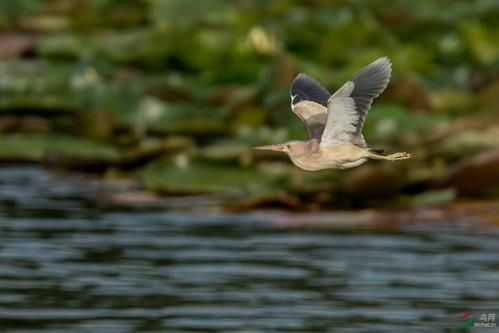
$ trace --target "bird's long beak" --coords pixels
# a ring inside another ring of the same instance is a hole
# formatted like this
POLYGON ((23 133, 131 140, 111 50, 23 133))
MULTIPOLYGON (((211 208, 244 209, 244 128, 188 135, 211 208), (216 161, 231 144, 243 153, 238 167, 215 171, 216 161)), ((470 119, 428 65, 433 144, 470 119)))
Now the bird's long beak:
POLYGON ((285 151, 285 145, 283 144, 277 144, 273 145, 268 145, 264 146, 254 147, 254 149, 263 150, 283 151, 285 151))

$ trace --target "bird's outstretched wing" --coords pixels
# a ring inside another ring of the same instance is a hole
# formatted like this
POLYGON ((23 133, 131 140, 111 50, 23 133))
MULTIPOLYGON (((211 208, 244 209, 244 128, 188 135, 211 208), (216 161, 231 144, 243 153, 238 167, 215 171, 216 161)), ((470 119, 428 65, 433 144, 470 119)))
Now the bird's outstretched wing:
POLYGON ((327 109, 328 101, 330 97, 330 93, 315 80, 301 72, 294 80, 291 87, 291 106, 294 113, 303 121, 311 139, 320 139, 325 128, 327 116, 327 109))
POLYGON ((391 74, 391 63, 386 56, 375 61, 358 72, 351 80, 347 82, 329 98, 327 106, 327 120, 325 128, 321 138, 321 143, 352 143, 362 147, 366 147, 362 132, 363 125, 368 112, 374 99, 381 94, 388 84, 391 74))

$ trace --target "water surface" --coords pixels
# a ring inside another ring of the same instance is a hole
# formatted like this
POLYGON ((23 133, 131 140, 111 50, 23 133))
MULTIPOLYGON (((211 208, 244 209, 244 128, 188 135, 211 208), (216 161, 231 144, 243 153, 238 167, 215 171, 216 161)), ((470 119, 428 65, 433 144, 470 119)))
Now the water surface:
POLYGON ((2 167, 0 171, 0 327, 2 332, 274 332, 446 332, 457 324, 456 315, 471 310, 499 313, 499 235, 498 230, 478 228, 464 220, 445 221, 406 227, 399 233, 343 233, 319 231, 287 230, 270 226, 263 216, 256 214, 212 215, 179 212, 167 209, 146 211, 113 207, 96 201, 101 189, 98 184, 78 177, 49 174, 35 167, 2 167))

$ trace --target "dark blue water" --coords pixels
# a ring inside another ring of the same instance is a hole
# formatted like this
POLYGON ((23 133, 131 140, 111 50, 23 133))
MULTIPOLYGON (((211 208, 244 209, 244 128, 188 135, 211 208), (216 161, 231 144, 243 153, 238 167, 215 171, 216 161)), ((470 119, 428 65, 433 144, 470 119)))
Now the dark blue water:
POLYGON ((457 314, 472 310, 494 312, 499 313, 499 233, 493 229, 476 228, 465 221, 443 221, 404 228, 400 233, 343 233, 307 230, 287 230, 270 226, 262 214, 214 215, 173 211, 168 209, 141 211, 115 207, 99 202, 100 185, 82 178, 49 174, 32 167, 5 167, 0 170, 0 326, 2 332, 287 332, 448 332, 457 324, 457 314))

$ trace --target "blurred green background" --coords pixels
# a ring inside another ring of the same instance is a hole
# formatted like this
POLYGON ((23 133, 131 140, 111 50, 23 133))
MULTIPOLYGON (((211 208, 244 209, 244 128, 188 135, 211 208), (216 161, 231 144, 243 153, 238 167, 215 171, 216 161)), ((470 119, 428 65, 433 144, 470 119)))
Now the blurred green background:
POLYGON ((309 210, 339 208, 416 206, 468 198, 496 197, 499 193, 499 97, 499 2, 493 0, 391 1, 319 0, 309 1, 287 0, 274 1, 96 0, 4 0, 0 2, 0 161, 5 162, 40 162, 49 168, 90 172, 109 179, 134 178, 146 189, 163 195, 216 194, 224 207, 243 210, 259 207, 278 207, 309 210), (414 156, 411 160, 395 163, 372 161, 356 169, 344 171, 303 172, 292 165, 285 156, 251 150, 251 146, 307 138, 302 124, 290 111, 289 85, 298 72, 307 72, 330 90, 337 89, 359 69, 385 54, 394 63, 391 84, 373 106, 366 123, 365 136, 371 147, 384 148, 387 152, 408 151, 414 156))

